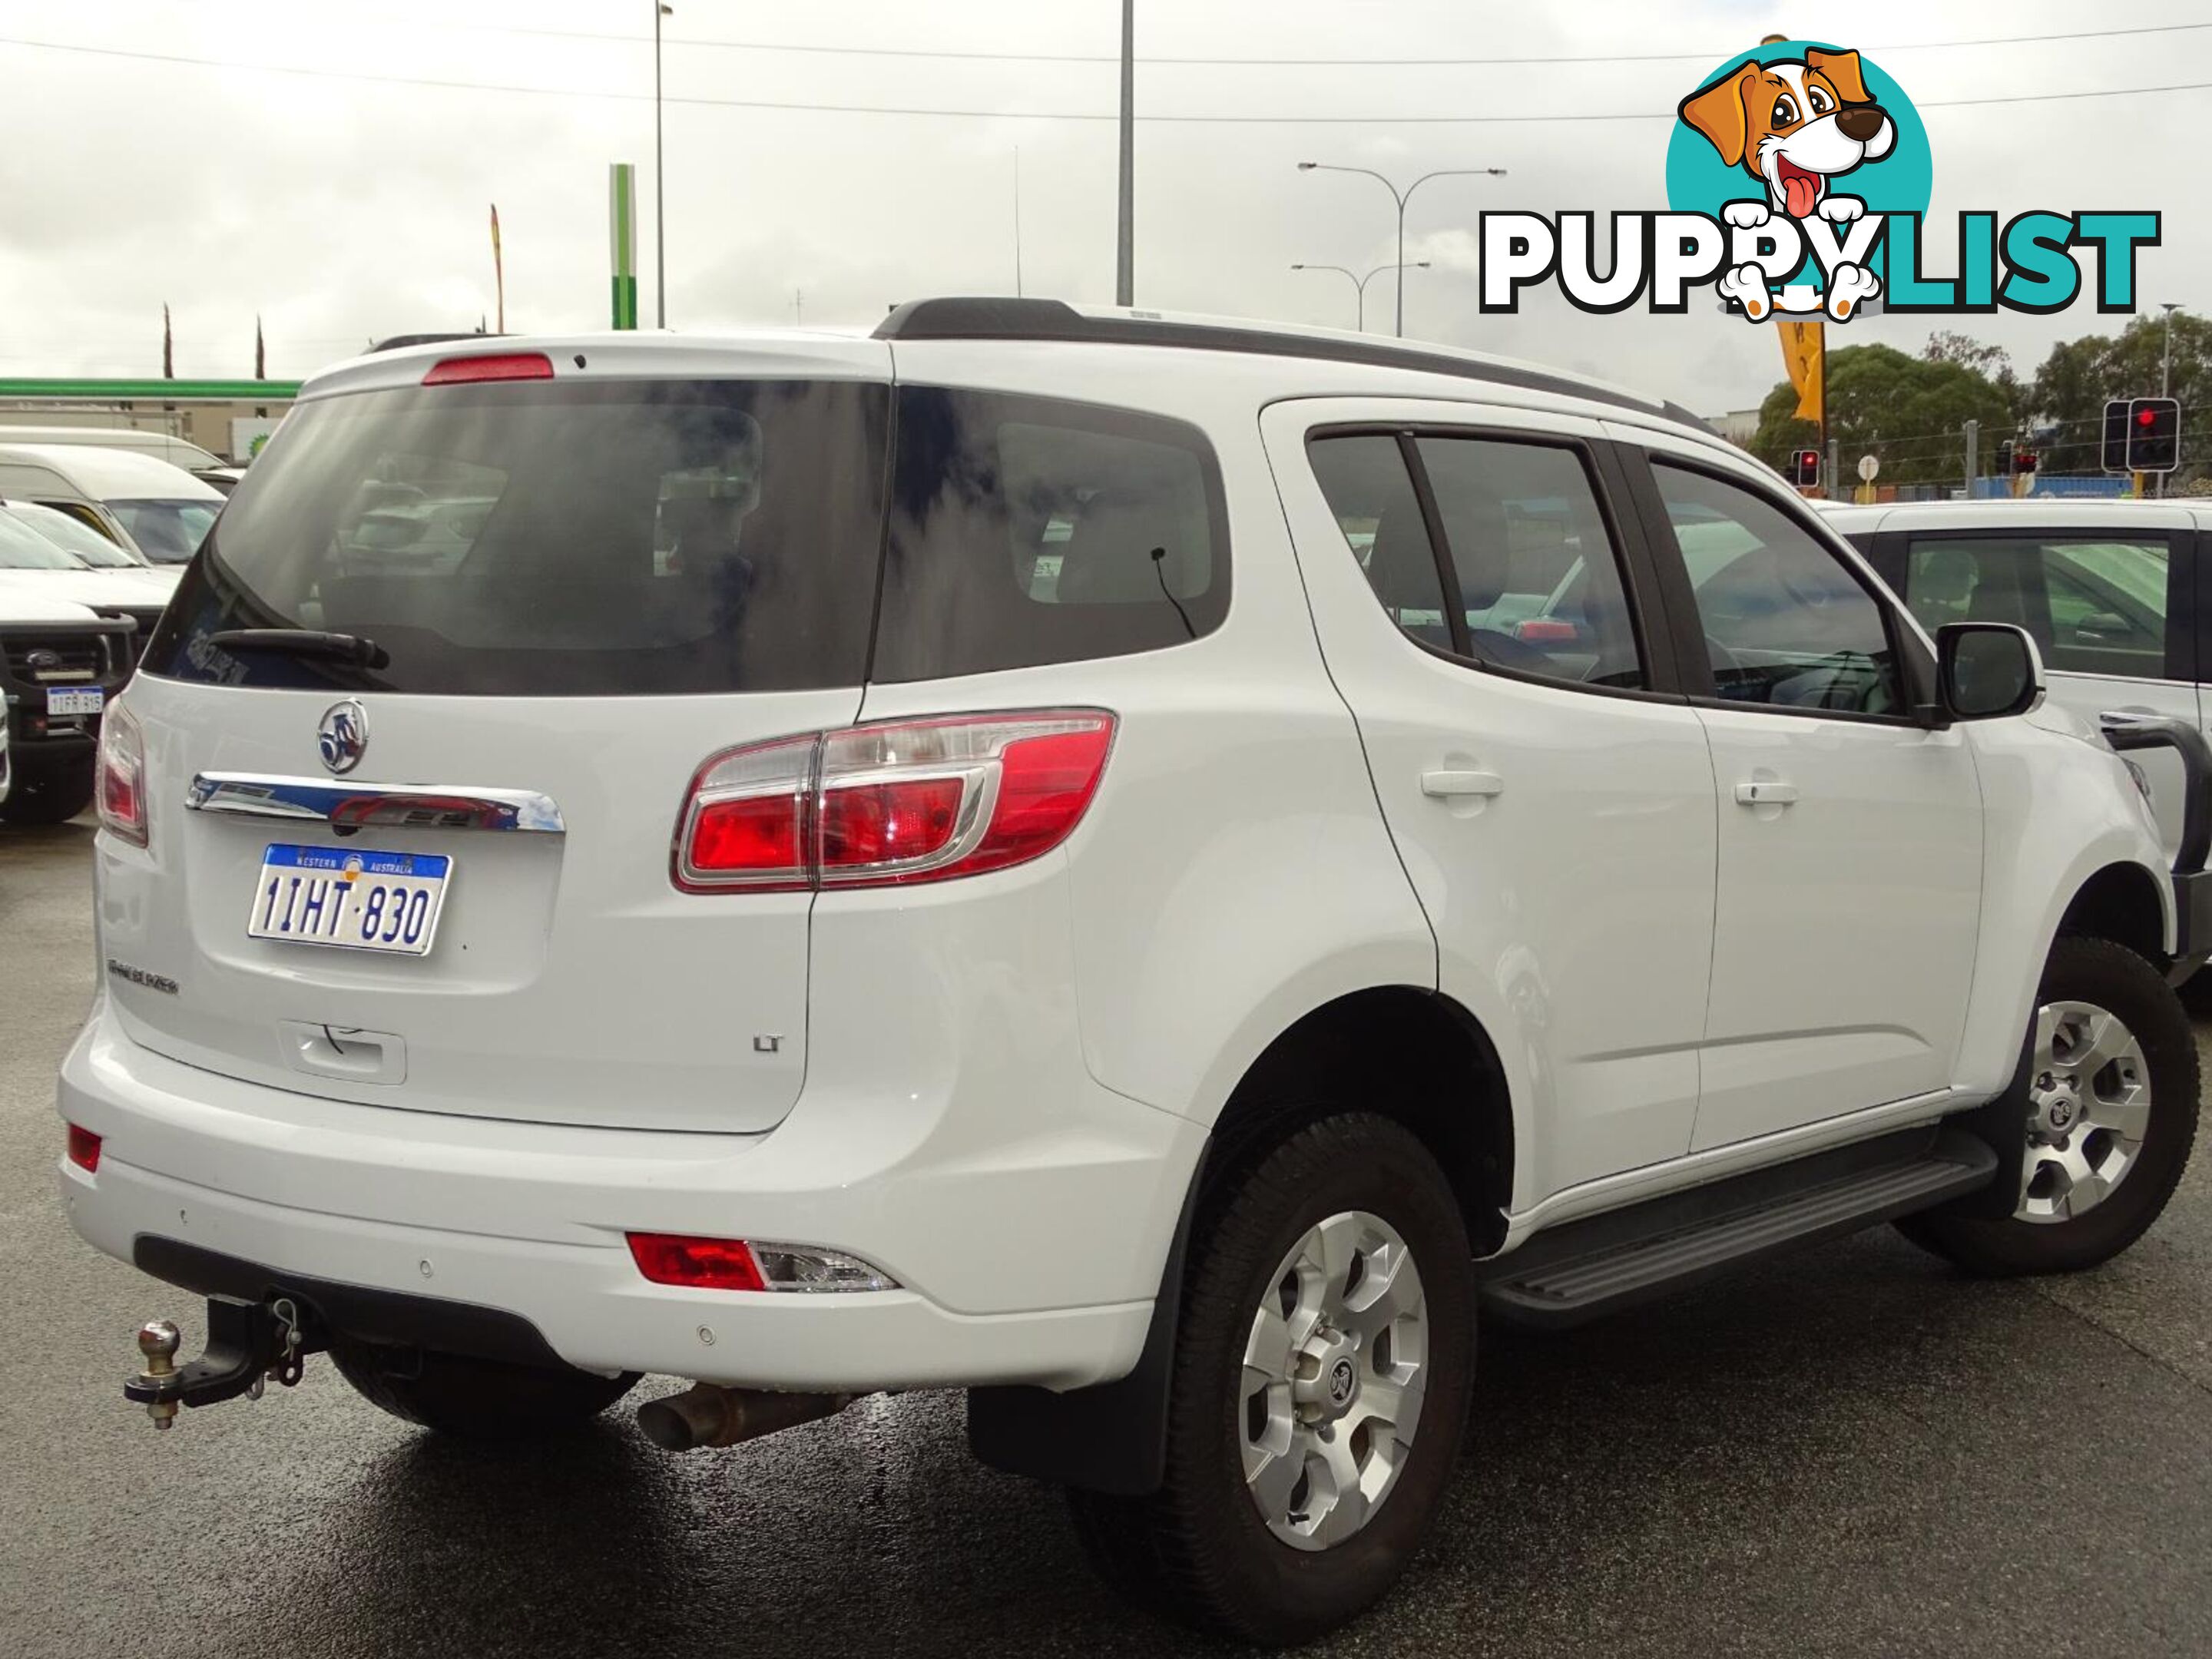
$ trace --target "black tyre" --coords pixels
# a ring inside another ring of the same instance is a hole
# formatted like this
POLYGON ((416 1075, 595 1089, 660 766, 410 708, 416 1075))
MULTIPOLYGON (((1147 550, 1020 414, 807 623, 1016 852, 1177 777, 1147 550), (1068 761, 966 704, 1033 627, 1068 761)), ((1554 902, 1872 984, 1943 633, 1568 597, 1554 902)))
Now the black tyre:
POLYGON ((0 804, 0 822, 23 826, 60 824, 77 816, 91 806, 94 793, 92 759, 48 767, 27 768, 18 765, 9 799, 0 804))
POLYGON ((1347 1114, 1304 1127, 1225 1182, 1208 1204, 1193 1246, 1170 1384, 1165 1486, 1143 1499, 1071 1492, 1079 1534, 1100 1571, 1139 1600, 1239 1639, 1279 1645, 1309 1639, 1366 1607, 1388 1590, 1420 1544, 1454 1473, 1467 1411, 1474 1352, 1474 1278, 1462 1217, 1447 1180, 1419 1141, 1395 1121, 1347 1114))
POLYGON ((339 1371, 362 1398, 396 1417, 439 1432, 470 1438, 509 1440, 534 1438, 576 1431, 624 1395, 640 1379, 635 1372, 608 1377, 577 1370, 534 1367, 340 1340, 329 1351, 339 1371))
POLYGON ((2005 1217, 1936 1211, 1899 1224, 1913 1240, 1972 1273, 1996 1275, 2072 1272, 2100 1265, 2130 1247, 2162 1213, 2185 1169, 2196 1135, 2200 1092, 2199 1062, 2188 1015, 2173 991, 2148 961, 2119 945, 2094 938, 2063 937, 2054 946, 2039 988, 2024 1064, 1998 1111, 2024 1127, 2027 1145, 2014 1210, 2005 1217))

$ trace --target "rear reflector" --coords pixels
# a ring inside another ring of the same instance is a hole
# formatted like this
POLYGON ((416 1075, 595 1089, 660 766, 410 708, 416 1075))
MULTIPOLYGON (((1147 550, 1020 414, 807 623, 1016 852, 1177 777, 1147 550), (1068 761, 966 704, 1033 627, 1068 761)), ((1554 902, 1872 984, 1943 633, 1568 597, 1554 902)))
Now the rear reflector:
POLYGON ((650 1282, 694 1288, 728 1291, 852 1291, 897 1289, 896 1281, 865 1261, 840 1252, 811 1247, 679 1236, 633 1233, 625 1235, 633 1257, 643 1276, 650 1282))
POLYGON ((626 1236, 634 1259, 642 1275, 651 1283, 729 1291, 762 1291, 767 1286, 750 1247, 744 1241, 631 1232, 626 1236))
POLYGON ((673 878, 685 890, 819 889, 940 880, 1012 866, 1042 856, 1071 835, 1096 793, 1115 733, 1115 717, 1101 710, 1077 709, 1012 713, 861 726, 731 750, 710 759, 692 781, 676 841, 673 878))
POLYGON ((67 1126, 66 1154, 69 1162, 90 1173, 96 1173, 100 1163, 102 1139, 97 1134, 72 1124, 67 1126))
POLYGON ((505 353, 447 358, 436 362, 425 375, 422 385, 431 386, 472 382, 531 380, 555 378, 550 359, 543 353, 505 353))

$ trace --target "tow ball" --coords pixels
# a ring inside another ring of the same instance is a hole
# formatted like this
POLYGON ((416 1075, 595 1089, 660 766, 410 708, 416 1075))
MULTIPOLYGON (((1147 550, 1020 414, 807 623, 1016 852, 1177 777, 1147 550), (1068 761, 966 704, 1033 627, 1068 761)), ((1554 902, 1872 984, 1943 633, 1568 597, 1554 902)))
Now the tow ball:
POLYGON ((279 1296, 259 1304, 211 1297, 208 1303, 208 1343, 201 1356, 179 1367, 174 1361, 182 1340, 175 1323, 157 1318, 141 1328, 137 1337, 143 1368, 124 1385, 125 1397, 144 1407, 156 1430, 167 1431, 175 1420, 179 1406, 199 1407, 245 1395, 258 1399, 270 1380, 291 1388, 301 1379, 305 1354, 312 1350, 301 1310, 290 1297, 279 1296))

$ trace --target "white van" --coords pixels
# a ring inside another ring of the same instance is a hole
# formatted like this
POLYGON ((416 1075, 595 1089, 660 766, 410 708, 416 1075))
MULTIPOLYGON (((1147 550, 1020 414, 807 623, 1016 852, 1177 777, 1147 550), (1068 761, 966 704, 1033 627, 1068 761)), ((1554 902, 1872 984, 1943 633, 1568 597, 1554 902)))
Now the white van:
POLYGON ((30 444, 101 448, 142 454, 197 474, 208 470, 227 468, 224 459, 191 442, 167 433, 122 428, 98 428, 63 425, 21 425, 0 422, 0 445, 30 444))
POLYGON ((222 493, 177 466, 126 450, 56 445, 0 445, 0 496, 24 499, 68 512, 109 534, 118 525, 131 544, 155 564, 180 564, 189 561, 225 501, 222 493))

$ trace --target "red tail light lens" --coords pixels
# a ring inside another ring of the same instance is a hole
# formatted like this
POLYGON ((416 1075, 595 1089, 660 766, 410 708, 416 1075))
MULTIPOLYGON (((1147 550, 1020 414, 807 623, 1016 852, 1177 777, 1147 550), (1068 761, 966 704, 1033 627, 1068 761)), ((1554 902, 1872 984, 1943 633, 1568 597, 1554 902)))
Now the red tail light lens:
POLYGON ((1516 637, 1522 641, 1540 643, 1571 643, 1579 636, 1577 625, 1570 620, 1545 617, 1529 617, 1518 622, 1515 629, 1516 637))
POLYGON ((726 1291, 763 1291, 768 1285, 750 1246, 743 1241, 632 1232, 625 1236, 639 1271, 648 1281, 658 1284, 726 1291))
POLYGON ((425 386, 463 383, 544 380, 554 378, 554 368, 548 356, 541 353, 505 353, 454 357, 439 361, 426 374, 422 383, 425 386))
POLYGON ((957 777, 846 785, 825 789, 821 805, 821 865, 824 871, 909 862, 931 857, 953 840, 966 787, 963 779, 957 777))
POLYGON ((97 1173, 103 1139, 97 1134, 71 1124, 67 1126, 66 1156, 70 1163, 90 1173, 97 1173))
POLYGON ((875 725, 727 752, 711 760, 694 781, 677 850, 675 881, 688 891, 733 888, 851 886, 939 880, 1011 866, 1040 856, 1064 841, 1080 821, 1096 792, 1115 736, 1115 720, 1103 711, 1071 709, 875 725))
POLYGON ((95 798, 101 826, 118 838, 143 848, 148 842, 147 797, 143 735, 135 719, 124 705, 111 707, 103 718, 96 764, 95 798))

